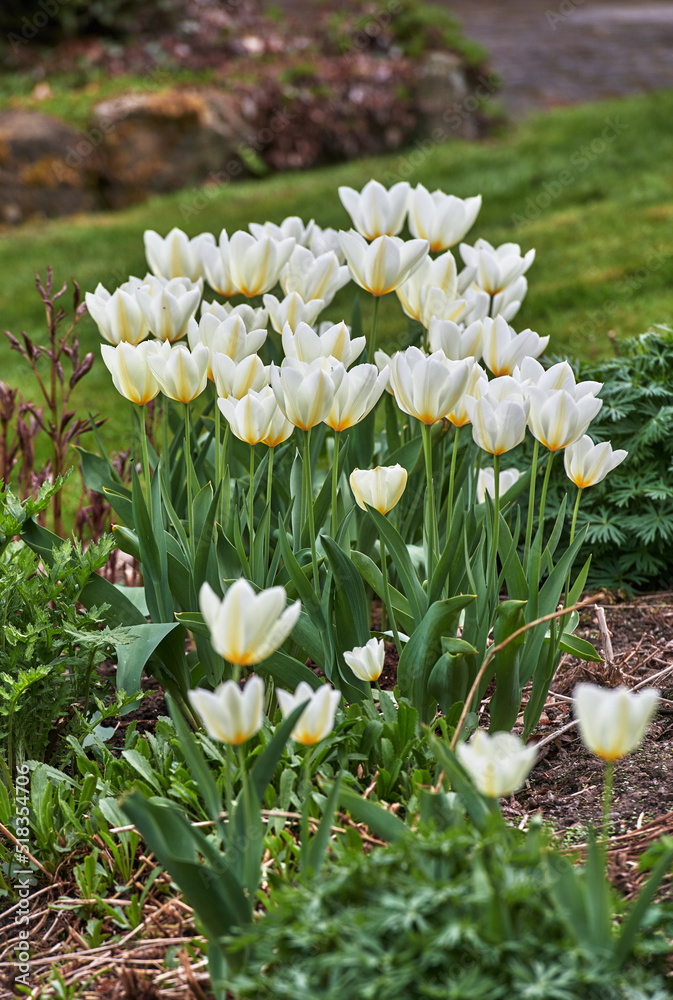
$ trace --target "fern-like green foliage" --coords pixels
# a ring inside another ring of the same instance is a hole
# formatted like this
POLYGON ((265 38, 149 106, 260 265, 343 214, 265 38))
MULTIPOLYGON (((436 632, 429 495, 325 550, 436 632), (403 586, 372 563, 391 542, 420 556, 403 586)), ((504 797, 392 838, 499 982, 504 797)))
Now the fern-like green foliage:
MULTIPOLYGON (((629 457, 599 484, 583 491, 577 527, 587 526, 586 545, 578 560, 592 553, 590 583, 626 591, 669 587, 673 574, 673 329, 660 327, 638 337, 620 342, 621 356, 597 362, 584 362, 573 365, 578 379, 603 381, 602 391, 603 407, 588 430, 595 442, 610 440, 614 448, 627 449, 629 457)), ((573 502, 576 489, 565 476, 562 459, 557 458, 550 488, 549 513, 555 513, 565 492, 573 502)))
POLYGON ((95 667, 112 649, 113 634, 101 625, 104 608, 93 607, 86 610, 77 605, 79 596, 90 575, 106 561, 114 542, 105 536, 99 543, 91 544, 86 551, 68 541, 54 551, 53 566, 45 567, 31 550, 21 542, 10 542, 0 553, 0 752, 10 765, 18 757, 44 761, 53 758, 57 744, 61 751, 66 745, 63 738, 77 725, 77 705, 82 707, 96 690, 95 667))

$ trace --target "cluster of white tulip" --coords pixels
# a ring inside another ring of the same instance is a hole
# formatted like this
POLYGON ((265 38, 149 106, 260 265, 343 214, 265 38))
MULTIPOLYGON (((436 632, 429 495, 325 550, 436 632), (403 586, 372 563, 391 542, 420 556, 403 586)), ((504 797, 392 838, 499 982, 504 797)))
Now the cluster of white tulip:
MULTIPOLYGON (((249 231, 189 236, 175 228, 165 238, 149 230, 143 239, 150 273, 143 279, 132 277, 111 294, 101 286, 85 297, 88 309, 106 342, 101 351, 118 392, 142 408, 160 393, 186 405, 186 448, 190 454, 188 405, 212 382, 215 388, 215 476, 221 479, 228 446, 220 442, 220 414, 235 437, 251 446, 248 526, 253 546, 254 448, 261 443, 269 448, 269 490, 275 449, 297 429, 304 432, 304 487, 301 493, 301 524, 308 506, 314 588, 319 586, 309 453, 311 429, 324 422, 334 433, 331 530, 336 536, 339 435, 364 420, 387 390, 401 411, 421 424, 426 469, 426 565, 429 580, 440 548, 433 483, 431 427, 441 422, 455 427, 447 509, 450 520, 460 428, 471 425, 474 443, 494 458, 492 467, 481 470, 477 484, 477 502, 493 497, 496 511, 489 581, 495 577, 499 498, 519 476, 517 469, 500 469, 500 457, 520 444, 529 430, 535 440, 526 541, 530 545, 539 444, 550 452, 539 509, 542 522, 552 456, 563 449, 567 475, 578 487, 572 531, 582 490, 598 482, 627 455, 605 443, 595 445, 586 430, 600 409, 599 382, 577 382, 567 361, 545 369, 538 360, 550 340, 527 328, 518 332, 510 325, 527 292, 527 272, 536 254, 510 242, 496 248, 480 238, 471 246, 462 241, 478 216, 482 197, 462 199, 401 181, 388 190, 373 179, 360 192, 341 186, 339 195, 353 228, 336 232, 292 216, 279 224, 250 224, 249 231), (394 291, 405 314, 424 328, 423 349, 412 346, 391 356, 375 349, 379 298, 394 291), (375 298, 370 338, 352 336, 346 323, 319 319, 350 279, 375 298), (269 320, 285 355, 280 364, 263 362, 258 353, 266 343, 269 320), (205 282, 221 296, 263 297, 263 304, 201 302, 205 282), (459 273, 451 248, 458 245, 464 267, 459 273), (407 223, 412 239, 399 236, 407 223)), ((206 584, 199 600, 216 651, 237 667, 248 667, 267 657, 289 636, 299 616, 299 602, 286 609, 283 587, 257 593, 244 579, 230 586, 222 603, 206 584)), ((244 742, 261 727, 262 683, 253 676, 244 691, 229 681, 214 692, 194 691, 191 701, 211 735, 234 745, 244 742)), ((509 734, 479 735, 470 745, 461 744, 460 758, 489 796, 519 781, 532 762, 532 752, 517 756, 509 734), (497 759, 508 766, 504 785, 493 770, 497 759)), ((327 684, 315 694, 304 684, 293 693, 277 692, 284 716, 303 701, 309 702, 294 730, 294 738, 310 746, 331 731, 339 695, 327 684)), ((398 465, 354 470, 349 481, 357 504, 385 515, 400 501, 408 472, 398 465)), ((357 678, 374 683, 383 671, 384 643, 374 639, 343 657, 357 678)), ((400 644, 388 588, 383 537, 379 538, 385 605, 399 651, 400 644)))

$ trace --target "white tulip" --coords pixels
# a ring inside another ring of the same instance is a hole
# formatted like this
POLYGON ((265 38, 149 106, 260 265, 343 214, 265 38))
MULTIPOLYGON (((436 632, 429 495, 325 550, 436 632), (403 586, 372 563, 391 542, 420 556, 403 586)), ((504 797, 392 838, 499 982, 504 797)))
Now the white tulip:
POLYGON ((248 332, 265 328, 268 322, 268 314, 265 308, 254 308, 246 303, 239 304, 235 306, 230 303, 222 304, 214 301, 210 303, 203 301, 201 307, 201 317, 208 313, 213 315, 222 321, 237 316, 242 320, 248 332))
POLYGON ((273 328, 276 332, 281 333, 285 325, 289 325, 291 330, 295 331, 299 323, 304 323, 310 326, 315 323, 319 314, 326 307, 323 299, 314 299, 306 303, 298 292, 291 292, 280 302, 277 297, 270 294, 265 294, 263 300, 273 328))
POLYGON ((303 430, 308 430, 324 420, 330 412, 334 396, 345 374, 345 367, 334 359, 319 358, 309 363, 286 357, 280 368, 271 364, 271 383, 278 405, 285 416, 291 423, 303 430))
POLYGON ((334 432, 341 432, 359 423, 373 408, 381 396, 388 381, 388 371, 379 372, 376 365, 360 364, 350 371, 346 371, 339 387, 335 393, 330 411, 324 421, 334 432))
POLYGON ((137 344, 148 336, 149 330, 143 313, 136 298, 136 290, 143 287, 143 283, 139 278, 131 277, 111 294, 99 283, 94 293, 86 293, 85 300, 88 311, 103 337, 114 345, 123 342, 137 344))
POLYGON ((230 237, 228 245, 229 258, 228 265, 230 278, 236 289, 247 297, 253 297, 269 291, 278 281, 280 273, 290 257, 295 245, 293 237, 278 242, 271 237, 266 235, 257 241, 251 234, 244 231, 237 231, 230 237))
MULTIPOLYGON (((477 501, 479 504, 484 503, 486 492, 491 498, 495 499, 495 476, 493 468, 481 468, 478 473, 476 489, 477 501)), ((517 468, 509 468, 501 471, 499 475, 499 496, 501 497, 516 483, 522 473, 517 468)))
POLYGON ((410 188, 408 182, 400 182, 394 185, 388 190, 377 181, 372 179, 364 187, 360 193, 347 186, 340 186, 338 191, 341 202, 353 221, 354 228, 368 240, 373 240, 383 235, 395 237, 403 228, 407 210, 407 200, 410 188))
POLYGON ((366 682, 376 682, 383 672, 385 657, 385 648, 384 641, 372 637, 364 646, 354 648, 343 653, 344 660, 354 673, 356 677, 366 682))
POLYGON ((413 274, 427 256, 428 248, 428 241, 418 240, 405 241, 396 237, 380 236, 370 244, 359 234, 352 231, 340 233, 341 245, 352 276, 358 285, 378 298, 396 289, 413 274))
POLYGON ((201 248, 201 255, 203 272, 209 285, 220 294, 226 297, 230 297, 237 294, 238 290, 231 278, 230 269, 230 261, 229 238, 227 232, 224 228, 220 234, 218 244, 204 244, 201 248))
POLYGON ((204 248, 215 245, 215 237, 209 233, 203 233, 191 239, 181 230, 173 228, 164 239, 156 231, 146 230, 144 234, 145 251, 148 264, 154 275, 167 279, 184 277, 194 281, 204 277, 202 258, 204 248))
POLYGON ((346 285, 350 279, 348 267, 340 264, 337 254, 328 252, 316 257, 310 250, 298 245, 293 251, 288 262, 280 273, 280 284, 286 295, 296 291, 306 303, 316 299, 322 300, 326 306, 330 304, 337 291, 346 285))
MULTIPOLYGON (((290 437, 294 431, 294 424, 286 418, 284 414, 278 405, 274 395, 275 407, 270 425, 266 434, 260 442, 268 447, 275 447, 282 443, 290 437)), ((273 393, 273 389, 269 390, 273 393)))
POLYGON ((472 247, 461 242, 459 250, 466 265, 476 268, 475 280, 478 286, 492 296, 496 295, 512 284, 529 269, 535 257, 535 250, 530 250, 522 257, 519 245, 511 243, 504 244, 496 248, 483 239, 478 239, 472 247))
POLYGON ((575 717, 578 721, 582 741, 590 751, 607 762, 613 762, 631 753, 642 741, 660 700, 660 692, 652 687, 635 692, 622 685, 615 689, 607 689, 594 684, 583 683, 576 686, 573 693, 573 707, 575 717))
POLYGON ((420 311, 419 320, 427 330, 433 320, 447 320, 455 322, 461 321, 465 315, 467 308, 467 300, 452 298, 439 288, 431 286, 425 286, 421 288, 420 299, 420 311))
POLYGON ((220 410, 229 424, 234 435, 239 439, 253 446, 264 441, 270 431, 271 425, 277 406, 275 398, 271 389, 267 386, 267 391, 263 390, 259 392, 251 389, 240 400, 234 397, 224 398, 218 398, 217 403, 220 410))
POLYGON ((526 746, 519 737, 507 732, 497 732, 492 735, 483 730, 478 730, 469 742, 459 742, 456 748, 458 758, 477 788, 484 795, 493 798, 510 795, 522 786, 536 759, 536 750, 534 746, 526 746))
POLYGON ((627 457, 628 451, 621 449, 613 450, 609 441, 595 444, 587 434, 567 447, 564 454, 564 464, 567 476, 572 481, 581 489, 594 485, 602 481, 607 475, 611 471, 627 457))
POLYGON ((374 508, 384 515, 390 511, 399 501, 406 487, 408 475, 406 469, 399 464, 392 466, 377 467, 371 470, 354 469, 350 476, 350 486, 358 506, 365 510, 367 505, 374 508))
POLYGON ((294 238, 296 245, 301 246, 309 246, 315 224, 313 219, 305 225, 302 219, 297 216, 286 217, 279 226, 268 221, 263 224, 250 223, 248 227, 251 233, 259 240, 268 235, 279 243, 288 238, 294 238))
POLYGON ((212 645, 217 653, 234 665, 250 666, 263 660, 280 647, 292 631, 300 614, 301 604, 299 599, 286 608, 287 597, 284 587, 278 586, 255 593, 251 585, 243 578, 230 585, 223 600, 219 599, 209 584, 203 583, 199 596, 200 609, 211 636, 212 645))
POLYGON ((379 349, 375 351, 374 362, 376 365, 379 372, 387 371, 387 377, 388 375, 385 387, 385 391, 394 396, 393 390, 390 383, 390 370, 392 361, 392 357, 384 351, 379 349))
POLYGON ((596 396, 602 387, 603 383, 591 381, 576 382, 572 368, 567 361, 559 362, 546 369, 533 357, 527 356, 522 361, 520 366, 520 374, 522 383, 528 383, 546 391, 563 390, 578 400, 586 396, 596 396))
POLYGON ((205 313, 198 323, 193 318, 188 325, 188 342, 193 351, 198 344, 205 345, 209 350, 208 379, 214 380, 211 357, 216 353, 226 354, 237 364, 258 351, 266 339, 267 333, 266 329, 247 329, 243 318, 238 314, 233 313, 223 320, 213 313, 205 313))
POLYGON ((406 316, 421 322, 421 289, 425 286, 430 286, 438 288, 445 292, 449 300, 458 298, 458 284, 455 260, 450 252, 446 252, 434 260, 427 255, 414 273, 395 290, 406 316))
POLYGON ((483 392, 487 390, 489 384, 487 375, 478 363, 475 363, 467 382, 464 392, 461 396, 452 410, 446 414, 446 418, 456 427, 462 427, 470 423, 470 417, 465 404, 466 397, 477 399, 483 392))
POLYGON ((430 322, 428 328, 428 338, 431 351, 443 350, 448 359, 457 360, 472 357, 476 360, 481 359, 482 347, 482 324, 478 320, 465 327, 453 321, 434 318, 430 322))
POLYGON ((481 208, 481 195, 464 199, 436 190, 430 193, 421 183, 416 188, 410 191, 408 198, 409 228, 413 236, 428 240, 432 252, 444 250, 460 242, 472 227, 481 208))
POLYGON ((417 347, 410 347, 406 351, 397 353, 392 360, 390 372, 390 381, 397 404, 402 411, 429 425, 440 420, 453 410, 465 390, 475 362, 470 358, 458 361, 449 361, 443 351, 438 351, 427 357, 417 347))
POLYGON ((522 442, 525 436, 528 413, 530 405, 519 382, 511 376, 503 376, 490 381, 482 390, 479 398, 464 396, 464 405, 472 425, 473 439, 480 448, 494 455, 500 455, 512 449, 522 442))
POLYGON ((163 393, 174 400, 186 403, 190 402, 203 392, 207 383, 208 351, 204 345, 198 344, 191 353, 184 345, 176 345, 168 352, 148 356, 147 362, 163 393))
POLYGON ((314 225, 308 245, 308 250, 309 248, 316 258, 328 252, 334 252, 340 264, 343 264, 345 260, 341 246, 338 231, 332 228, 322 228, 317 225, 314 225))
POLYGON ((325 682, 314 692, 307 682, 303 681, 298 684, 294 694, 280 689, 275 690, 282 716, 286 718, 301 704, 308 701, 306 708, 301 714, 292 731, 292 738, 303 745, 311 746, 319 742, 331 732, 334 726, 336 711, 342 695, 325 682))
POLYGON ((236 746, 243 744, 261 729, 263 722, 264 698, 265 693, 264 684, 260 677, 252 676, 242 688, 231 679, 221 684, 212 692, 200 688, 189 691, 188 695, 190 703, 201 720, 208 735, 213 739, 236 746))
POLYGON ((260 357, 253 353, 239 362, 234 362, 229 355, 216 352, 210 356, 211 368, 218 396, 224 398, 232 397, 236 399, 240 399, 251 390, 258 392, 270 383, 270 367, 264 365, 260 357))
POLYGON ((490 307, 490 315, 493 317, 500 315, 508 322, 517 314, 527 293, 528 287, 527 279, 523 276, 519 276, 513 283, 494 295, 490 307))
POLYGON ((158 339, 173 342, 177 341, 186 334, 189 322, 196 312, 202 293, 202 280, 195 283, 186 278, 176 278, 168 280, 149 276, 146 284, 136 290, 136 298, 150 330, 158 339))
POLYGON ((518 333, 499 315, 494 319, 487 318, 482 321, 482 356, 485 364, 495 376, 511 375, 515 367, 519 366, 526 356, 537 357, 544 351, 549 341, 549 336, 541 337, 530 328, 518 333))
POLYGON ((300 322, 294 332, 287 323, 282 333, 282 345, 286 357, 309 363, 320 358, 334 358, 347 368, 360 356, 365 345, 365 337, 357 338, 351 342, 349 329, 344 321, 329 327, 318 335, 308 324, 300 322))
POLYGON ((160 390, 159 385, 149 367, 147 359, 149 355, 168 354, 171 349, 168 343, 160 344, 155 341, 145 341, 137 345, 121 342, 115 347, 108 345, 102 345, 101 350, 104 363, 112 375, 113 383, 118 392, 134 403, 143 406, 156 397, 160 390))
POLYGON ((530 402, 528 425, 534 437, 552 452, 560 450, 573 443, 584 435, 590 423, 602 407, 602 400, 588 394, 577 400, 563 389, 548 391, 537 386, 528 386, 527 395, 530 402))

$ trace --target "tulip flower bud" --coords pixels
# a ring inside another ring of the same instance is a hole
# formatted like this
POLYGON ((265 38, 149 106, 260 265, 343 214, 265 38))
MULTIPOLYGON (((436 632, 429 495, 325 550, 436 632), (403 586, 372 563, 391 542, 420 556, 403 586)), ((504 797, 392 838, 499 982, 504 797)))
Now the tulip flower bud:
POLYGON ((405 489, 408 477, 406 469, 397 463, 393 466, 378 466, 372 470, 366 470, 354 469, 350 476, 351 489, 358 505, 364 510, 368 506, 372 507, 385 515, 398 503, 405 489))
POLYGON ((269 433, 271 425, 277 406, 274 394, 270 387, 266 387, 266 391, 258 392, 251 390, 239 399, 232 397, 218 399, 218 407, 230 425, 232 431, 236 437, 250 445, 255 445, 263 441, 269 433))
POLYGON ((378 298, 396 289, 413 274, 427 256, 428 248, 427 241, 419 240, 404 241, 398 238, 384 235, 377 238, 370 245, 360 234, 352 232, 340 232, 341 245, 352 276, 358 285, 378 298))
POLYGON ((293 251, 288 262, 280 273, 280 284, 286 295, 297 292, 306 303, 319 298, 328 306, 338 290, 346 285, 350 279, 348 267, 340 263, 336 254, 332 252, 324 253, 317 257, 309 250, 298 245, 293 251))
POLYGON ((160 387, 149 366, 148 356, 162 356, 167 359, 172 347, 166 341, 162 345, 155 341, 145 341, 137 345, 121 342, 114 348, 109 345, 102 345, 101 350, 104 363, 112 375, 113 383, 118 392, 133 403, 143 406, 150 402, 160 392, 160 387))
POLYGON ((627 450, 619 449, 613 450, 609 441, 595 444, 587 434, 567 447, 564 456, 564 464, 567 476, 581 489, 594 485, 602 481, 606 476, 610 472, 626 458, 628 454, 627 450))
POLYGON ((428 240, 432 252, 443 251, 460 242, 471 228, 480 210, 482 200, 481 195, 465 199, 446 194, 440 190, 430 193, 421 183, 411 191, 408 198, 409 228, 413 236, 428 240))
POLYGON ((449 360, 442 350, 427 357, 417 348, 412 346, 403 352, 398 352, 391 361, 390 382, 399 408, 427 425, 436 423, 452 411, 464 393, 475 363, 472 358, 456 361, 449 360))
POLYGON ((284 718, 288 717, 297 706, 308 700, 308 704, 292 730, 292 738, 305 746, 312 746, 327 736, 333 730, 336 711, 342 695, 325 682, 314 692, 306 681, 301 681, 293 694, 280 689, 276 691, 279 707, 284 718))
POLYGON ((271 368, 271 383, 278 405, 288 420, 301 429, 308 430, 324 420, 330 412, 335 394, 345 374, 344 366, 333 359, 318 358, 310 363, 306 363, 287 357, 279 368, 272 363, 271 368))
POLYGON ((144 242, 147 261, 151 271, 158 277, 169 279, 182 277, 195 281, 204 276, 202 257, 204 248, 215 245, 215 237, 209 233, 203 233, 191 239, 181 230, 174 227, 163 240, 156 231, 146 230, 144 234, 144 242))
POLYGON ((263 660, 280 647, 293 630, 301 610, 300 600, 286 608, 287 594, 282 586, 273 587, 256 593, 248 582, 241 578, 233 583, 228 589, 223 600, 219 599, 207 582, 202 585, 199 596, 200 609, 211 636, 212 648, 231 663, 242 666, 250 666, 263 660))
POLYGON ((147 360, 151 371, 158 383, 162 392, 170 398, 183 403, 189 403, 205 389, 207 383, 208 349, 200 343, 191 353, 184 345, 177 345, 168 353, 149 355, 147 360))
POLYGON ((263 300, 273 328, 278 333, 282 333, 283 329, 287 324, 294 333, 301 322, 310 326, 315 323, 319 314, 324 309, 325 303, 323 299, 316 299, 306 302, 298 292, 291 292, 280 302, 275 295, 265 294, 263 300))
POLYGON ((140 279, 132 277, 111 294, 99 283, 94 293, 86 293, 85 300, 87 309, 103 337, 113 345, 124 342, 136 345, 148 336, 149 328, 136 297, 136 291, 144 286, 140 279))
POLYGON ((384 641, 372 637, 364 646, 354 648, 343 653, 344 660, 354 673, 356 677, 366 682, 374 682, 378 680, 383 670, 385 657, 385 648, 384 641))
POLYGON ((456 748, 458 759, 470 776, 476 787, 483 795, 493 798, 508 796, 520 788, 535 762, 536 750, 534 746, 527 747, 519 737, 507 732, 497 732, 491 735, 483 730, 477 730, 469 743, 459 742, 456 748))
POLYGON ((652 687, 635 692, 622 685, 615 689, 606 689, 594 684, 584 683, 576 686, 573 693, 573 708, 584 744, 595 755, 608 762, 613 762, 629 754, 642 742, 647 728, 657 708, 660 698, 660 692, 652 687))
MULTIPOLYGON (((477 503, 484 503, 486 492, 493 500, 495 497, 495 477, 493 468, 481 468, 478 474, 476 487, 477 503)), ((502 497, 516 482, 522 473, 517 469, 513 468, 501 470, 499 477, 499 496, 502 497)))
POLYGON ((264 697, 264 683, 260 677, 254 676, 248 680, 243 689, 231 679, 221 684, 212 692, 200 688, 190 691, 188 695, 190 703, 200 718, 209 736, 224 743, 238 746, 244 743, 261 729, 263 721, 264 697))
POLYGON ((229 251, 228 269, 230 278, 233 284, 241 293, 250 298, 268 292, 278 281, 281 270, 287 262, 295 245, 294 239, 290 238, 278 242, 266 235, 259 240, 250 234, 243 231, 237 231, 230 238, 228 247, 229 251))
POLYGON ((361 235, 370 241, 384 235, 396 236, 403 227, 407 211, 407 200, 410 189, 408 182, 400 182, 394 185, 388 190, 377 181, 372 179, 364 187, 360 193, 347 186, 340 186, 338 191, 341 202, 351 218, 355 227, 361 235))
POLYGON ((478 239, 472 247, 461 242, 459 249, 465 265, 476 268, 475 280, 479 287, 493 297, 512 284, 529 269, 535 257, 535 250, 530 250, 522 258, 520 248, 517 244, 507 243, 496 248, 483 239, 478 239))

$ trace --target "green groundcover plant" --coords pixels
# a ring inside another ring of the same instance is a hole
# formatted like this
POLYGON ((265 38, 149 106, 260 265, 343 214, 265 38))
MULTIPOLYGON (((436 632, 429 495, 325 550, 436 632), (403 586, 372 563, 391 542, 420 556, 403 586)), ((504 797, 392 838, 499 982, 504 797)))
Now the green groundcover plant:
POLYGON ((451 822, 441 831, 426 826, 373 853, 343 849, 335 853, 320 877, 271 888, 264 916, 228 944, 229 956, 240 959, 241 971, 231 977, 231 987, 237 1000, 315 1000, 333 1000, 345 996, 360 1000, 384 996, 444 1000, 507 1000, 515 996, 545 1000, 610 1000, 667 996, 666 959, 673 920, 671 905, 650 911, 647 930, 638 939, 638 960, 621 969, 615 961, 611 936, 590 913, 603 905, 590 864, 582 872, 550 846, 541 826, 533 822, 527 834, 495 824, 480 834, 448 798, 446 810, 451 822))
MULTIPOLYGON (((611 440, 617 447, 629 450, 629 461, 614 471, 610 478, 589 491, 582 503, 577 524, 587 532, 581 554, 593 553, 589 579, 593 584, 632 592, 639 589, 668 588, 673 572, 673 330, 661 326, 638 337, 619 342, 619 356, 599 362, 580 362, 573 365, 579 379, 596 379, 604 383, 600 393, 604 405, 592 425, 592 436, 598 441, 611 440)), ((550 510, 557 511, 567 488, 560 468, 555 470, 549 493, 550 510)))

